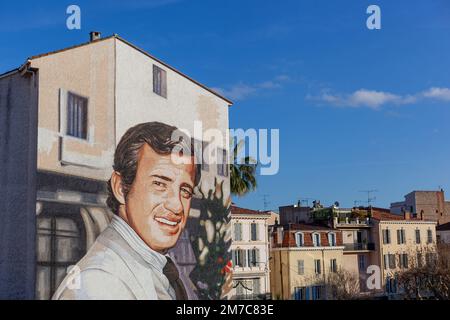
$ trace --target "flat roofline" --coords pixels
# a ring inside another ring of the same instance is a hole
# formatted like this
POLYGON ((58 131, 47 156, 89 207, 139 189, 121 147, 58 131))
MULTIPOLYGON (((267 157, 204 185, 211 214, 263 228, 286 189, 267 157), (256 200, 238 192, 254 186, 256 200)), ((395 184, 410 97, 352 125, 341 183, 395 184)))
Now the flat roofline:
POLYGON ((233 105, 233 102, 225 97, 214 90, 206 86, 190 77, 173 67, 161 60, 155 57, 142 49, 122 38, 118 34, 113 34, 113 35, 95 40, 83 43, 65 48, 29 57, 27 60, 32 60, 40 58, 59 53, 84 46, 114 38, 121 41, 126 44, 154 60, 187 79, 206 90, 220 98, 229 104, 229 106, 233 105))

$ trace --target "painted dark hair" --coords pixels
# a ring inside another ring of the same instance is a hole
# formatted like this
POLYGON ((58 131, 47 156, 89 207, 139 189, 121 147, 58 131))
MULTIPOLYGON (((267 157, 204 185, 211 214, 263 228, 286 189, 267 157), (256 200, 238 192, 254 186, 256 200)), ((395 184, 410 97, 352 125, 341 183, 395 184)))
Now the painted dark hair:
MULTIPOLYGON (((157 154, 164 155, 168 155, 179 150, 190 153, 190 157, 195 157, 193 139, 190 138, 176 127, 159 122, 147 122, 135 126, 129 129, 122 137, 115 151, 113 169, 120 174, 122 183, 122 189, 125 200, 133 183, 137 172, 139 151, 146 142, 157 154), (175 136, 177 140, 172 140, 175 136)), ((107 204, 114 214, 118 214, 120 204, 115 197, 111 185, 111 178, 108 182, 108 193, 107 204)), ((201 166, 195 163, 195 175, 194 186, 199 183, 201 175, 201 166)))

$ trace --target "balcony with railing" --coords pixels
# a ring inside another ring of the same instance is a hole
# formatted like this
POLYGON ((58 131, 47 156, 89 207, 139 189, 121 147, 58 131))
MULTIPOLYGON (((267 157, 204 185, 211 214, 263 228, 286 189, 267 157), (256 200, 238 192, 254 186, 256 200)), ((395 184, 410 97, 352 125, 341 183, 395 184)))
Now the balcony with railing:
POLYGON ((375 243, 370 242, 368 243, 353 243, 345 244, 344 242, 344 252, 347 251, 374 251, 375 249, 375 243))
POLYGON ((335 217, 334 219, 334 223, 335 227, 353 227, 355 228, 368 227, 372 226, 370 218, 366 217, 367 218, 357 218, 359 217, 354 218, 344 217, 346 218, 341 218, 335 217))

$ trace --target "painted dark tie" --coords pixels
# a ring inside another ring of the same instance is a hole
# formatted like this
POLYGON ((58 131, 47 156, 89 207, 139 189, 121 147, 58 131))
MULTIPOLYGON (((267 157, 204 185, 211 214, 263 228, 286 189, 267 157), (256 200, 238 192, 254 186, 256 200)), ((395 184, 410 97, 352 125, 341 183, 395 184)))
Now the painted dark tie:
POLYGON ((163 270, 164 275, 166 276, 169 281, 170 284, 175 291, 176 296, 176 300, 186 300, 188 299, 186 291, 182 282, 179 276, 179 273, 174 263, 170 257, 165 257, 167 258, 167 262, 163 270))

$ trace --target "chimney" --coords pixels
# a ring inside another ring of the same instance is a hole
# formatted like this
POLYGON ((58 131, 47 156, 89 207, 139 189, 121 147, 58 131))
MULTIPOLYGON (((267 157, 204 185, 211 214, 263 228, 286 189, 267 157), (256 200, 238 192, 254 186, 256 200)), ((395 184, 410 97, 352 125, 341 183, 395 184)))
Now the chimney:
POLYGON ((96 31, 92 31, 91 33, 90 31, 90 40, 91 42, 97 40, 99 40, 101 37, 101 32, 96 31))
POLYGON ((277 243, 280 247, 282 245, 283 241, 283 227, 278 227, 277 230, 277 243))
POLYGON ((404 220, 410 220, 411 214, 410 216, 410 212, 405 210, 404 213, 404 220))

